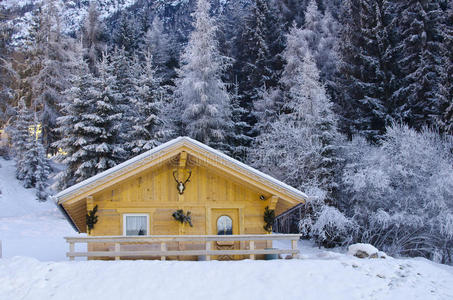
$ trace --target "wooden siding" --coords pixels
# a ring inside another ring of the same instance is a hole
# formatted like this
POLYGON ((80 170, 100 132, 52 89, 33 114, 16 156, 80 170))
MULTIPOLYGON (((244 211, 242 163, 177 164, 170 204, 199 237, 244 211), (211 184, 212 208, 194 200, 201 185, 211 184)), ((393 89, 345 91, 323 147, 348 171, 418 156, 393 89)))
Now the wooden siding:
MULTIPOLYGON (((270 204, 268 200, 260 200, 261 191, 239 183, 235 180, 205 166, 191 164, 186 167, 192 171, 191 179, 186 185, 186 189, 183 195, 179 195, 173 175, 174 170, 180 170, 178 166, 174 166, 172 161, 157 167, 147 170, 109 188, 97 193, 92 196, 93 205, 98 205, 98 212, 99 220, 90 234, 95 236, 116 235, 122 235, 122 214, 129 213, 144 213, 149 215, 150 221, 149 234, 155 235, 170 234, 191 234, 195 235, 214 234, 212 224, 217 220, 210 220, 211 211, 221 209, 238 209, 238 234, 260 234, 265 233, 263 226, 263 216, 264 208, 270 204), (182 209, 186 212, 191 211, 192 215, 193 227, 182 225, 173 219, 172 214, 176 209, 182 209)), ((186 171, 184 177, 188 176, 186 171)))

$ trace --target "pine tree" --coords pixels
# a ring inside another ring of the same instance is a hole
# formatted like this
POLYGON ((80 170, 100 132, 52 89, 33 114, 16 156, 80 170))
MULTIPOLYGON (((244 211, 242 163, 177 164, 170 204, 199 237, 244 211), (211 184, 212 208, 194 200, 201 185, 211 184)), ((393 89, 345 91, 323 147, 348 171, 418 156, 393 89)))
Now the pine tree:
POLYGON ((332 196, 336 189, 336 174, 338 167, 339 159, 337 154, 341 137, 336 128, 336 118, 331 109, 332 105, 323 86, 320 82, 319 73, 311 53, 307 53, 301 65, 297 66, 297 82, 290 91, 292 101, 287 104, 288 113, 280 115, 277 121, 273 123, 270 131, 264 133, 257 137, 255 146, 251 156, 254 160, 253 164, 259 168, 299 189, 307 191, 321 190, 331 202, 332 196))
POLYGON ((139 71, 137 96, 132 100, 136 102, 131 103, 134 108, 133 124, 128 133, 128 140, 124 147, 134 156, 158 146, 161 142, 166 140, 170 135, 171 131, 165 128, 165 118, 162 112, 167 101, 165 90, 161 86, 161 80, 157 75, 153 63, 153 58, 150 52, 144 53, 144 60, 141 66, 137 60, 133 66, 139 71))
POLYGON ((445 13, 446 15, 444 27, 444 46, 446 66, 444 78, 446 92, 447 98, 445 103, 441 104, 441 108, 440 110, 442 114, 439 120, 439 126, 442 131, 449 134, 453 134, 453 51, 450 50, 453 49, 453 3, 450 2, 448 5, 445 13))
POLYGON ((58 158, 68 167, 59 176, 59 188, 65 188, 97 174, 114 166, 124 160, 125 154, 121 145, 118 141, 119 122, 122 116, 117 110, 116 99, 115 78, 104 59, 98 67, 100 77, 94 77, 89 71, 87 63, 81 59, 80 53, 80 70, 72 77, 72 88, 67 91, 62 109, 63 115, 57 119, 58 125, 57 131, 61 134, 62 138, 54 144, 66 154, 58 158))
POLYGON ((146 51, 150 51, 152 55, 153 60, 153 64, 156 69, 156 75, 161 78, 163 83, 168 84, 171 79, 175 76, 175 72, 171 65, 170 43, 170 39, 169 35, 164 32, 163 24, 159 17, 155 16, 151 26, 146 34, 147 47, 146 51))
POLYGON ((294 85, 295 71, 296 66, 299 65, 308 51, 314 56, 317 66, 320 71, 321 81, 325 84, 331 97, 335 94, 336 88, 334 81, 337 70, 338 56, 336 51, 337 43, 337 24, 327 10, 324 15, 319 10, 315 0, 311 0, 308 5, 305 14, 305 22, 303 27, 299 27, 294 23, 286 36, 287 45, 282 54, 282 56, 286 62, 280 81, 285 92, 284 97, 287 98, 289 89, 294 85))
POLYGON ((136 58, 136 54, 128 54, 124 48, 115 48, 110 58, 113 69, 113 73, 115 77, 115 91, 119 97, 116 100, 116 108, 121 114, 121 121, 119 131, 119 143, 125 144, 129 139, 129 133, 131 130, 134 122, 133 118, 135 113, 133 106, 137 101, 137 92, 139 89, 139 78, 140 70, 135 64, 136 58))
POLYGON ((116 47, 124 50, 126 55, 131 56, 135 51, 138 47, 139 40, 137 36, 138 35, 136 29, 134 25, 136 19, 131 19, 126 13, 122 13, 119 19, 119 25, 114 35, 114 40, 116 47))
POLYGON ((244 117, 247 112, 241 105, 241 96, 239 93, 239 84, 236 82, 233 86, 231 97, 231 102, 230 106, 231 111, 231 115, 233 127, 230 134, 229 140, 229 144, 231 148, 230 154, 234 158, 240 161, 245 162, 247 161, 248 147, 252 140, 247 134, 250 130, 250 126, 244 121, 244 117))
POLYGON ((30 127, 35 126, 33 123, 33 115, 29 108, 27 107, 24 99, 23 98, 19 100, 17 108, 16 107, 17 113, 12 128, 10 131, 11 135, 13 148, 17 163, 16 168, 16 178, 20 180, 24 180, 24 171, 25 167, 21 166, 24 161, 24 154, 28 147, 29 138, 30 134, 30 127))
POLYGON ((58 6, 55 0, 44 0, 34 12, 27 46, 26 60, 24 65, 18 65, 17 69, 21 76, 21 84, 18 89, 19 98, 23 97, 28 105, 35 107, 38 114, 38 119, 42 129, 42 142, 47 152, 53 152, 52 143, 58 138, 53 130, 56 124, 56 119, 59 115, 59 102, 62 97, 62 93, 70 84, 67 79, 77 63, 73 58, 73 40, 62 35, 61 31, 58 6))
POLYGON ((16 167, 16 177, 23 182, 24 188, 30 188, 34 187, 38 190, 36 194, 39 201, 45 201, 48 195, 47 190, 47 180, 50 174, 51 170, 49 163, 46 156, 45 151, 40 139, 40 135, 37 130, 37 121, 36 114, 26 107, 25 103, 22 99, 19 103, 19 113, 14 125, 13 143, 16 150, 16 158, 17 162, 16 167))
MULTIPOLYGON (((261 107, 255 103, 265 101, 261 98, 268 94, 274 94, 275 89, 278 85, 279 78, 282 67, 282 63, 280 54, 283 49, 283 39, 281 27, 276 12, 275 7, 271 6, 269 0, 255 0, 252 5, 250 12, 243 24, 242 34, 239 40, 241 46, 235 68, 239 70, 238 74, 239 92, 242 96, 242 106, 250 112, 247 121, 253 130, 248 135, 255 136, 260 133, 255 129, 255 123, 260 121, 254 111, 254 107, 261 107)), ((278 113, 278 109, 272 113, 275 117, 278 113)))
POLYGON ((397 89, 391 97, 397 106, 397 111, 402 121, 417 129, 421 129, 425 124, 432 125, 440 115, 440 105, 446 103, 443 77, 445 73, 444 51, 442 41, 442 27, 444 15, 438 1, 431 1, 414 0, 410 1, 397 1, 393 4, 392 11, 397 18, 396 23, 398 29, 397 36, 398 43, 395 48, 396 58, 400 81, 397 89))
POLYGON ((391 95, 395 90, 394 51, 389 34, 389 23, 390 16, 387 15, 388 6, 387 1, 355 0, 349 0, 344 3, 342 18, 346 24, 342 30, 340 48, 341 62, 339 67, 340 73, 340 79, 338 83, 338 90, 341 91, 337 103, 342 115, 341 126, 343 132, 350 136, 356 133, 364 134, 369 140, 376 141, 385 131, 385 126, 391 123, 392 118, 396 118, 395 107, 391 99, 391 95))
POLYGON ((174 116, 177 118, 176 123, 181 124, 181 133, 189 136, 220 150, 226 150, 227 133, 231 127, 231 119, 229 107, 230 97, 221 78, 226 66, 226 59, 219 54, 218 43, 215 37, 217 27, 215 19, 209 15, 210 5, 208 0, 199 0, 193 16, 195 20, 193 24, 195 29, 191 34, 187 45, 181 57, 182 66, 178 73, 179 77, 176 81, 174 116))

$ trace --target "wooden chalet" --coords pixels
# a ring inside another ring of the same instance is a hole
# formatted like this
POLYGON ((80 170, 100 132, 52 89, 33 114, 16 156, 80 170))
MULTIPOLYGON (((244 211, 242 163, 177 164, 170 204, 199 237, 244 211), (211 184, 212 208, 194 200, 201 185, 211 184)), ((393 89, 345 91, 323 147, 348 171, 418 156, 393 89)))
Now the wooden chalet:
POLYGON ((88 233, 86 237, 67 237, 70 249, 67 255, 72 259, 78 256, 107 259, 113 258, 204 259, 219 259, 262 258, 266 255, 298 255, 296 244, 300 235, 268 234, 265 229, 264 213, 273 212, 278 215, 305 201, 307 197, 304 193, 285 184, 224 154, 188 137, 179 137, 60 192, 53 198, 79 233, 88 233), (286 239, 293 240, 291 249, 272 249, 272 240, 286 239), (88 243, 87 251, 75 251, 75 243, 88 243), (88 215, 97 217, 97 223, 92 220, 88 215))

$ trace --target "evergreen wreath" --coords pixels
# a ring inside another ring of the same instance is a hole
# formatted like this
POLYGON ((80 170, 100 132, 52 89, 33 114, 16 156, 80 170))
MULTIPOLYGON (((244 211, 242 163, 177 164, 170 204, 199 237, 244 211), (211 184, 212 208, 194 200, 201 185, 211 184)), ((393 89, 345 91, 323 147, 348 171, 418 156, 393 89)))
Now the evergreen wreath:
POLYGON ((88 230, 88 232, 89 234, 94 227, 98 220, 98 216, 96 214, 98 209, 98 205, 96 205, 92 210, 88 211, 88 213, 86 216, 86 223, 88 230))
POLYGON ((175 220, 180 222, 181 224, 188 223, 192 228, 193 226, 191 218, 191 213, 189 210, 185 215, 183 209, 179 209, 174 212, 173 213, 172 215, 175 220))
POLYGON ((265 225, 262 227, 266 230, 265 231, 269 233, 272 232, 272 229, 275 218, 275 210, 271 209, 270 210, 268 206, 265 207, 264 215, 264 219, 265 225))

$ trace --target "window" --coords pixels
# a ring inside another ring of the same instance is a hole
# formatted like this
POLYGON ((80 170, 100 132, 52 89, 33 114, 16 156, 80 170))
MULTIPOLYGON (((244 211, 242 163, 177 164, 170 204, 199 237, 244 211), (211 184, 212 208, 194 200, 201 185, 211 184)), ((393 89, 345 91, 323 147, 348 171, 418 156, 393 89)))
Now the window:
POLYGON ((233 234, 232 229, 233 227, 232 220, 229 216, 223 215, 224 216, 220 216, 217 221, 217 234, 220 235, 231 235, 233 234))
POLYGON ((123 234, 127 236, 135 236, 148 235, 149 221, 149 215, 145 214, 124 214, 123 217, 123 234))

